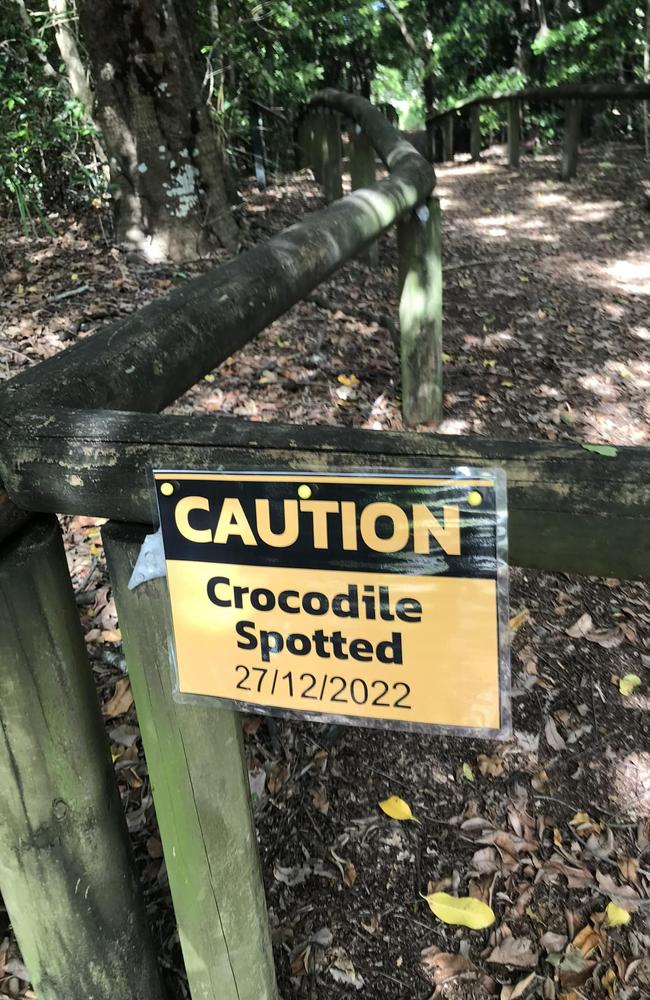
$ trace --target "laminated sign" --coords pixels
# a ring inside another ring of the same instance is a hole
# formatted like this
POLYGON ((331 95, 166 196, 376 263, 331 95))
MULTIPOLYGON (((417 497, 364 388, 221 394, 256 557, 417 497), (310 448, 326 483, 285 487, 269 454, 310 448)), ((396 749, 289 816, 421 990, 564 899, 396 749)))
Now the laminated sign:
POLYGON ((154 477, 165 551, 180 695, 214 696, 245 708, 328 721, 412 729, 439 727, 501 735, 508 729, 507 589, 505 495, 502 473, 464 468, 434 476, 411 473, 200 472, 156 471, 154 477))

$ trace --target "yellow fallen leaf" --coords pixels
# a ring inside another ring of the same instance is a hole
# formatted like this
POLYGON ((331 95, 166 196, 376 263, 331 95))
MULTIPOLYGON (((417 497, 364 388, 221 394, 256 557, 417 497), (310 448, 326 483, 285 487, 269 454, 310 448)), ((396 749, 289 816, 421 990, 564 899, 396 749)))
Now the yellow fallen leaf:
POLYGON ((386 815, 393 819, 402 821, 415 820, 410 807, 405 801, 397 796, 393 795, 385 800, 379 802, 379 806, 386 815))
POLYGON ((530 619, 530 613, 529 609, 525 607, 521 611, 510 618, 509 623, 509 627, 512 633, 516 633, 521 626, 530 619))
POLYGON ((509 388, 513 387, 513 382, 509 380, 502 380, 500 384, 504 387, 509 388))
POLYGON ((342 373, 337 376, 337 380, 340 384, 348 386, 355 386, 359 384, 359 380, 357 376, 352 373, 348 375, 342 373))
POLYGON ((204 376, 204 381, 211 383, 215 381, 215 375, 213 374, 208 374, 204 376))
POLYGON ((471 929, 479 930, 487 927, 495 922, 495 915, 491 908, 485 903, 473 897, 456 897, 444 892, 437 892, 423 897, 427 902, 434 915, 447 924, 466 926, 471 929))
POLYGON ((631 919, 630 913, 612 901, 610 901, 606 907, 606 911, 609 927, 615 927, 627 924, 631 919))
POLYGON ((629 673, 622 677, 619 681, 619 690, 622 696, 626 696, 630 695, 642 683, 641 679, 638 675, 629 673))
POLYGON ((102 630, 100 633, 100 639, 104 642, 120 642, 122 638, 120 629, 111 629, 107 630, 102 630))

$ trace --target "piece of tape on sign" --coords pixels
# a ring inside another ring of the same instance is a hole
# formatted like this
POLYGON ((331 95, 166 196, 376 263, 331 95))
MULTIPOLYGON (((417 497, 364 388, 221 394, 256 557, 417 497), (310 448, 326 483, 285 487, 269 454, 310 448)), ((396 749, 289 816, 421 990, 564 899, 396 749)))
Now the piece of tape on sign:
POLYGON ((155 532, 146 536, 142 544, 128 584, 128 589, 133 590, 145 582, 167 576, 162 533, 161 527, 155 532))

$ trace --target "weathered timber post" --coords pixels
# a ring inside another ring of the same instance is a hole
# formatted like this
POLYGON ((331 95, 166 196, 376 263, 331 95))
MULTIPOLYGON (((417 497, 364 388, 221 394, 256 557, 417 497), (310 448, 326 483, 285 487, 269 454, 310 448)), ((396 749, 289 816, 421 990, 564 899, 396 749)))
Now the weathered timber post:
POLYGON ((454 121, 453 112, 450 112, 443 118, 442 129, 443 161, 452 161, 454 157, 454 121))
MULTIPOLYGON (((350 123, 349 130, 350 139, 349 146, 349 165, 352 191, 370 186, 376 182, 376 153, 366 133, 360 126, 350 123)), ((376 264, 378 260, 378 245, 375 241, 365 252, 363 256, 370 264, 376 264)))
POLYGON ((300 121, 297 132, 297 165, 299 169, 309 167, 313 169, 314 122, 314 114, 305 114, 300 121))
POLYGON ((322 114, 321 143, 322 182, 325 199, 328 204, 342 197, 342 159, 340 115, 335 112, 326 112, 322 114))
POLYGON ((561 180, 568 181, 576 177, 577 169, 580 129, 582 109, 582 100, 569 100, 566 106, 564 141, 561 166, 561 180))
POLYGON ((507 102, 508 112, 508 160, 510 168, 515 169, 519 169, 520 157, 521 131, 521 114, 520 103, 517 99, 512 99, 507 102))
POLYGON ((138 885, 97 696, 81 632, 58 525, 55 516, 37 518, 0 548, 0 785, 3 794, 0 815, 0 889, 39 1000, 91 997, 95 1000, 162 1000, 163 992, 138 885))
POLYGON ((152 787, 181 944, 193 1000, 273 1000, 277 997, 268 923, 242 743, 240 715, 199 701, 182 703, 174 699, 169 644, 169 622, 165 581, 158 578, 129 591, 128 584, 145 531, 143 527, 111 524, 103 534, 125 651, 152 787))
POLYGON ((439 199, 433 196, 421 207, 408 215, 397 224, 400 292, 399 315, 401 351, 402 410, 405 423, 439 422, 442 417, 442 282, 441 219, 439 199))
POLYGON ((325 122, 325 112, 321 110, 310 116, 311 121, 309 159, 309 165, 311 166, 315 180, 318 184, 323 184, 324 166, 324 160, 323 149, 325 141, 325 133, 326 129, 325 122))
POLYGON ((267 185, 267 161, 264 134, 265 128, 262 108, 252 100, 249 105, 250 126, 254 173, 259 188, 264 189, 267 185))
POLYGON ((481 145, 481 133, 480 110, 480 106, 475 104, 470 108, 470 150, 471 160, 475 162, 480 159, 481 145))

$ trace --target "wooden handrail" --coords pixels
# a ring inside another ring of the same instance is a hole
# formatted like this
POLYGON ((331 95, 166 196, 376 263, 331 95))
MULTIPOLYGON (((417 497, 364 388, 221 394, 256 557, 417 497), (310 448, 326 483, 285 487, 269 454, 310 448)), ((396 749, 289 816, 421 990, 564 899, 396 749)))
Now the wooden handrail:
POLYGON ((120 408, 154 412, 165 407, 281 315, 423 201, 432 192, 436 177, 430 164, 391 126, 383 115, 364 99, 326 90, 314 98, 314 106, 342 111, 365 130, 388 168, 390 176, 371 187, 362 189, 312 214, 273 237, 122 320, 110 324, 75 345, 12 379, 0 389, 0 409, 23 408, 45 405, 96 408, 120 408))
POLYGON ((614 83, 589 82, 587 83, 570 83, 553 86, 530 87, 467 98, 442 111, 430 116, 427 120, 427 124, 437 121, 456 112, 484 104, 493 105, 512 100, 548 100, 552 101, 609 99, 628 100, 650 100, 650 83, 614 83))
POLYGON ((338 469, 348 467, 440 469, 458 465, 495 466, 507 470, 509 503, 509 556, 513 564, 555 571, 645 579, 650 576, 650 448, 621 447, 603 455, 575 442, 515 441, 423 433, 371 431, 351 428, 308 427, 250 422, 231 417, 152 415, 134 413, 51 410, 40 413, 22 413, 7 427, 0 446, 0 459, 10 492, 22 504, 36 510, 91 514, 124 521, 150 522, 152 516, 150 487, 145 474, 147 468, 249 468, 338 469))

